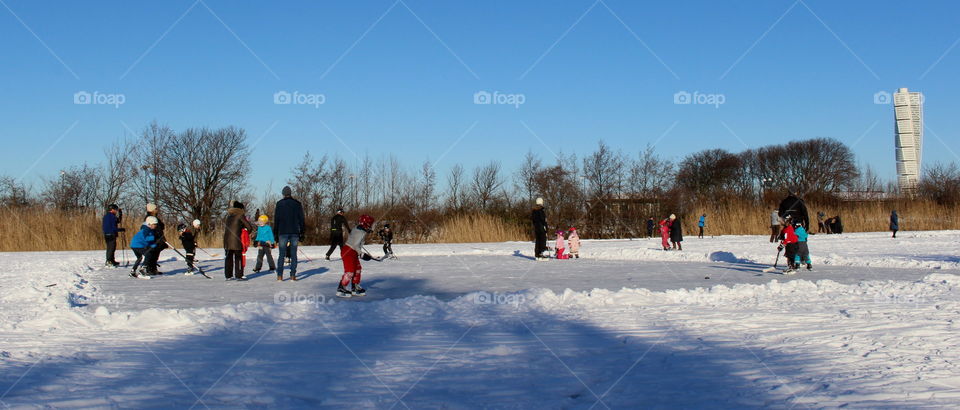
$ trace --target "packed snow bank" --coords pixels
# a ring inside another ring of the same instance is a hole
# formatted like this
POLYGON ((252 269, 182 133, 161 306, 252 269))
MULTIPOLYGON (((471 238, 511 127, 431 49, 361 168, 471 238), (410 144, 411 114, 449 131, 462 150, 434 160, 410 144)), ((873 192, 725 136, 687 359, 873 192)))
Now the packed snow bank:
MULTIPOLYGON (((898 238, 891 238, 889 233, 878 232, 835 235, 810 235, 809 246, 815 264, 837 266, 940 269, 960 269, 960 231, 924 231, 920 232, 900 232, 898 238)), ((687 237, 683 243, 684 251, 662 251, 659 238, 648 238, 628 240, 584 240, 580 253, 581 257, 606 260, 713 262, 742 262, 772 264, 776 253, 776 244, 771 244, 767 236, 736 235, 699 238, 693 236, 687 237)), ((479 255, 484 256, 500 256, 518 254, 532 256, 533 243, 521 242, 500 243, 408 245, 396 244, 394 248, 398 255, 413 256, 479 255)))

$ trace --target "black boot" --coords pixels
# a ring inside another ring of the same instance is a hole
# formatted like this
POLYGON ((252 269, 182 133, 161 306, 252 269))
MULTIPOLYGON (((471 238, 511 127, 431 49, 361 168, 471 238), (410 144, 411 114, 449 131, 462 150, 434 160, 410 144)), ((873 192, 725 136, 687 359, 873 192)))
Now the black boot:
POLYGON ((364 296, 365 294, 365 289, 363 288, 358 284, 352 284, 352 295, 357 296, 364 296))

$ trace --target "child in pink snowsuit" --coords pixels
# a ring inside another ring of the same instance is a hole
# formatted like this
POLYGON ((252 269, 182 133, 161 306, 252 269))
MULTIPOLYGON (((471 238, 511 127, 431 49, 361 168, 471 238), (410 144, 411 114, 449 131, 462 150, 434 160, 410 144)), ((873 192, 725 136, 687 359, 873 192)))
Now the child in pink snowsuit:
POLYGON ((575 228, 571 226, 568 237, 569 255, 574 258, 579 258, 579 250, 581 245, 579 236, 575 228))
POLYGON ((555 247, 556 251, 556 259, 568 259, 569 255, 564 255, 565 248, 564 235, 563 231, 558 230, 556 233, 557 234, 556 245, 555 247))
POLYGON ((662 235, 662 246, 664 250, 670 250, 669 237, 670 227, 673 221, 667 218, 659 222, 661 237, 662 235))

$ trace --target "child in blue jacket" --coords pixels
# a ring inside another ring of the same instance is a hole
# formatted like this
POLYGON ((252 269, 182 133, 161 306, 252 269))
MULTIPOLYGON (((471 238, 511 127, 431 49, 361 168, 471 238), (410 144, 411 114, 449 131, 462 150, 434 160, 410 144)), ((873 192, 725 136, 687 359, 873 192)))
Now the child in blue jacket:
POLYGON ((799 269, 801 263, 805 263, 808 271, 812 271, 812 265, 808 245, 808 234, 802 224, 797 224, 795 228, 795 233, 797 237, 797 251, 794 258, 794 263, 795 269, 799 269))
MULTIPOLYGON (((130 247, 136 256, 136 260, 130 273, 131 277, 149 279, 148 275, 156 272, 156 266, 150 267, 145 263, 142 270, 138 271, 139 264, 152 252, 156 252, 157 245, 155 231, 158 225, 158 219, 153 216, 148 216, 145 222, 131 240, 130 247)), ((151 259, 147 258, 148 262, 151 259)))
POLYGON ((257 222, 258 226, 256 232, 255 245, 258 249, 257 262, 252 272, 260 272, 264 256, 266 256, 270 270, 276 270, 276 266, 273 258, 271 249, 275 246, 273 229, 266 223, 270 220, 267 215, 263 214, 258 217, 257 222))

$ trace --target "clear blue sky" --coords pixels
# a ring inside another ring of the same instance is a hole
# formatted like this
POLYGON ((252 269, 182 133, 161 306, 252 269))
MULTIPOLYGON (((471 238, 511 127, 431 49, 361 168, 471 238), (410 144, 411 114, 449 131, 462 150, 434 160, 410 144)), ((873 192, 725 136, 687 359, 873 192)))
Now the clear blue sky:
POLYGON ((279 188, 305 150, 353 159, 353 152, 377 156, 394 153, 412 168, 426 160, 437 160, 441 174, 455 162, 470 167, 496 158, 512 171, 531 148, 549 160, 555 151, 589 153, 600 138, 633 156, 650 142, 666 157, 679 158, 696 150, 718 147, 733 151, 800 138, 833 137, 852 145, 860 161, 874 167, 884 179, 895 177, 892 106, 874 104, 874 92, 906 87, 926 93, 925 163, 955 160, 960 148, 960 45, 960 3, 953 1, 896 2, 793 0, 735 1, 496 1, 230 2, 222 0, 145 2, 50 2, 3 0, 0 6, 0 133, 6 154, 0 172, 35 183, 65 165, 101 161, 102 149, 130 128, 137 132, 154 119, 175 127, 236 125, 245 129, 256 144, 252 180, 258 193, 269 183, 279 188), (474 92, 522 93, 526 101, 520 107, 474 104, 474 92), (74 92, 122 93, 126 100, 120 107, 74 104, 74 92), (273 104, 275 91, 323 94, 326 102, 319 106, 273 104), (673 104, 677 91, 723 94, 722 106, 673 104), (346 149, 328 127, 351 148, 346 149))

